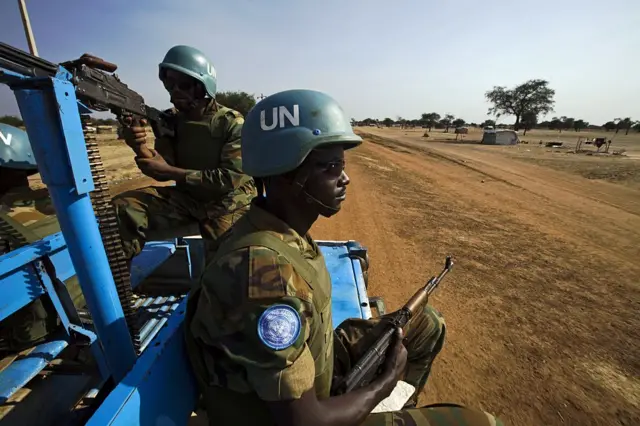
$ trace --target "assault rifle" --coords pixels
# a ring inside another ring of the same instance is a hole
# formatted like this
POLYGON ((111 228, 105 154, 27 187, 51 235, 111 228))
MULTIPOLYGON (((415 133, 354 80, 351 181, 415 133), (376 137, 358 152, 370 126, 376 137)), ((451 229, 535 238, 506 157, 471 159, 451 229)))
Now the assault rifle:
POLYGON ((333 383, 331 394, 336 395, 343 394, 367 385, 379 374, 382 365, 385 359, 386 353, 397 327, 404 328, 413 317, 427 302, 429 296, 435 291, 443 277, 453 268, 453 262, 449 255, 446 259, 443 271, 437 276, 433 277, 427 282, 425 286, 419 289, 400 310, 398 310, 386 325, 380 336, 347 374, 333 383))
POLYGON ((4 43, 0 42, 0 78, 8 70, 23 75, 33 77, 52 77, 56 76, 67 79, 74 85, 77 99, 88 108, 95 111, 111 111, 122 124, 125 117, 131 117, 134 121, 144 118, 149 122, 156 137, 167 136, 173 136, 173 130, 170 115, 145 104, 143 97, 123 83, 115 73, 117 66, 102 59, 89 54, 84 54, 78 59, 62 63, 58 65, 47 61, 4 43))

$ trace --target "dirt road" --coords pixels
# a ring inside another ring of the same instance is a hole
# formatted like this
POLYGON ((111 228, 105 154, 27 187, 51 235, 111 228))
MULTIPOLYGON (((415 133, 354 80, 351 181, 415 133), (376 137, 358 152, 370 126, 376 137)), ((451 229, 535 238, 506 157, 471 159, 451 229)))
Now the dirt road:
POLYGON ((413 293, 415 288, 440 269, 446 255, 452 253, 458 262, 431 303, 443 312, 447 322, 447 339, 421 403, 449 401, 481 407, 500 416, 510 425, 640 425, 640 358, 637 353, 640 319, 637 313, 640 306, 640 215, 640 192, 605 182, 594 182, 575 176, 520 162, 505 163, 503 156, 465 146, 416 145, 414 140, 397 135, 398 143, 375 138, 347 155, 347 170, 352 180, 343 211, 333 218, 321 220, 313 229, 315 239, 357 239, 371 249, 370 293, 385 297, 388 308, 395 309, 413 293))

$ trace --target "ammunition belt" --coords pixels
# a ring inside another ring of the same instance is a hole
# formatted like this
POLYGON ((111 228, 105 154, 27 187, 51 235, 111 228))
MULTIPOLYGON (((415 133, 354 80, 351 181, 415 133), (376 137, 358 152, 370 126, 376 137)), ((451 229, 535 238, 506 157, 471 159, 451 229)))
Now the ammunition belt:
POLYGON ((89 115, 82 115, 81 117, 87 152, 95 188, 90 194, 91 200, 108 260, 116 287, 118 296, 123 309, 125 318, 136 352, 140 354, 141 341, 140 336, 140 329, 137 319, 137 311, 134 305, 135 301, 130 279, 130 273, 123 250, 114 206, 113 206, 104 167, 102 162, 95 135, 86 130, 89 115))

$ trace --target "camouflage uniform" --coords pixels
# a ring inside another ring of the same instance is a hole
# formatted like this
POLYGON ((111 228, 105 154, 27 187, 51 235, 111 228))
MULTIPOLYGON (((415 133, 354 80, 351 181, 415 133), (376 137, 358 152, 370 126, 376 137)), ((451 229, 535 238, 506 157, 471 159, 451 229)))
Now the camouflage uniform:
POLYGON ((156 140, 156 150, 171 165, 188 170, 185 182, 172 187, 149 187, 120 194, 114 198, 125 256, 130 259, 140 253, 146 241, 153 239, 164 239, 177 236, 177 229, 198 225, 201 235, 207 241, 209 251, 215 249, 214 241, 247 211, 249 202, 256 194, 254 179, 242 173, 241 146, 241 129, 245 119, 237 112, 222 106, 211 100, 201 121, 188 121, 178 112, 175 117, 176 140, 165 138, 156 140))
MULTIPOLYGON (((345 321, 333 332, 331 316, 331 282, 322 254, 310 235, 300 236, 286 224, 254 203, 249 211, 225 237, 215 257, 190 295, 185 324, 188 353, 201 389, 211 424, 224 425, 254 424, 267 425, 275 424, 265 402, 300 398, 304 392, 314 389, 319 400, 329 398, 332 377, 343 375, 375 336, 379 325, 385 319, 361 320, 353 319, 345 321), (296 341, 284 350, 272 350, 261 342, 256 331, 259 317, 267 308, 282 303, 296 310, 302 320, 301 331, 296 341)), ((412 323, 407 333, 408 365, 405 380, 415 386, 418 393, 426 382, 432 361, 442 347, 444 336, 444 320, 429 306, 412 323)), ((373 413, 365 420, 364 425, 500 425, 490 414, 455 406, 438 406, 384 413, 373 413)))

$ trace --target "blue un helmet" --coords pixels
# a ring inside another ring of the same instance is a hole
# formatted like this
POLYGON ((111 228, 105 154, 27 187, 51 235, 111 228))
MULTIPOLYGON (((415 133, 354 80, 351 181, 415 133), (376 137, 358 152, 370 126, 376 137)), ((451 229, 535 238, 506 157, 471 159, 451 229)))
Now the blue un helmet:
POLYGON ((162 81, 164 69, 171 69, 187 75, 199 81, 204 85, 206 93, 213 99, 217 91, 217 78, 215 68, 206 57, 203 52, 191 46, 178 45, 171 48, 166 54, 163 60, 159 65, 159 76, 162 81))
POLYGON ((349 120, 341 107, 333 98, 322 92, 311 90, 298 89, 280 92, 265 98, 255 105, 247 115, 242 130, 242 154, 243 170, 246 174, 258 178, 281 175, 294 170, 299 167, 312 150, 324 146, 335 144, 343 145, 346 150, 362 144, 362 139, 354 133, 349 120))
POLYGON ((18 128, 0 122, 0 167, 37 172, 37 167, 34 155, 26 132, 18 128))

